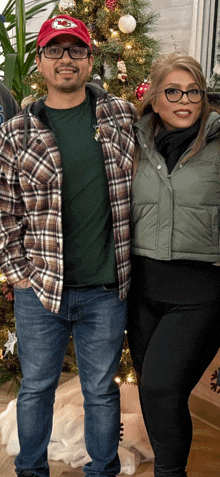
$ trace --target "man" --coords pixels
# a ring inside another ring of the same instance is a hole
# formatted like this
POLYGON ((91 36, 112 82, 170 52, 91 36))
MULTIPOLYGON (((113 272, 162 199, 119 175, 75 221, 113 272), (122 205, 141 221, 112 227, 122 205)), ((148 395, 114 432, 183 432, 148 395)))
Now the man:
POLYGON ((87 476, 114 476, 119 473, 120 465, 117 452, 120 430, 119 391, 114 379, 121 355, 126 319, 126 296, 129 286, 130 261, 129 228, 130 189, 134 140, 132 125, 136 117, 131 104, 108 93, 96 85, 86 82, 92 71, 93 61, 89 32, 82 22, 67 15, 60 15, 43 23, 38 36, 36 61, 39 72, 43 74, 48 88, 48 97, 29 106, 18 116, 4 125, 0 134, 0 233, 1 267, 9 282, 14 284, 15 296, 15 312, 19 354, 23 375, 22 383, 18 398, 17 412, 20 452, 16 459, 16 471, 19 477, 48 477, 47 448, 51 432, 54 395, 58 382, 69 337, 73 335, 85 407, 85 442, 91 461, 83 467, 87 476))
POLYGON ((11 93, 9 89, 1 82, 0 83, 0 125, 5 121, 9 120, 11 118, 15 115, 20 111, 20 109, 14 97, 11 93))

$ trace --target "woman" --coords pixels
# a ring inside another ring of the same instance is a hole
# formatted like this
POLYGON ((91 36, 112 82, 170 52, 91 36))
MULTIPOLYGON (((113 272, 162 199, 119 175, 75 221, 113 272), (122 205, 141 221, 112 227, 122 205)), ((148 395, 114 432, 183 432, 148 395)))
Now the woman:
POLYGON ((200 65, 191 57, 174 54, 162 56, 153 63, 151 74, 151 87, 145 95, 140 110, 140 118, 136 126, 139 162, 133 183, 132 200, 132 261, 133 265, 129 307, 128 337, 133 361, 140 385, 141 404, 146 426, 155 456, 155 477, 186 477, 186 467, 192 436, 192 428, 188 405, 188 400, 190 393, 217 352, 220 341, 220 268, 213 265, 220 260, 219 229, 220 195, 220 149, 219 145, 220 115, 209 106, 206 90, 206 83, 200 65))

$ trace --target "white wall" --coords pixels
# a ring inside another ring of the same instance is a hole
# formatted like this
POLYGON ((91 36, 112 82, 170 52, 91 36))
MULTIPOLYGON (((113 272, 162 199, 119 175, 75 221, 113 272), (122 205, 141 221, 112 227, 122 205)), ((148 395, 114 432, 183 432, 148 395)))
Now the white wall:
MULTIPOLYGON (((214 58, 214 51, 213 46, 215 42, 217 46, 217 36, 215 40, 214 22, 216 18, 220 18, 220 0, 217 11, 217 0, 151 0, 152 8, 157 11, 160 15, 154 37, 161 41, 161 51, 166 53, 178 50, 182 53, 186 53, 191 55, 201 63, 205 76, 208 79, 212 70, 214 58)), ((217 48, 215 54, 215 62, 217 58, 217 48)))
MULTIPOLYGON (((50 4, 44 12, 35 16, 33 20, 28 20, 26 27, 28 32, 34 32, 38 33, 40 29, 41 26, 44 22, 49 16, 56 5, 57 2, 55 0, 54 3, 50 4)), ((36 0, 36 4, 39 2, 36 0)))
POLYGON ((174 51, 176 47, 177 49, 184 53, 188 53, 189 49, 191 34, 193 7, 193 0, 151 0, 152 9, 157 11, 160 15, 157 25, 157 29, 152 36, 161 41, 162 52, 166 53, 174 51))

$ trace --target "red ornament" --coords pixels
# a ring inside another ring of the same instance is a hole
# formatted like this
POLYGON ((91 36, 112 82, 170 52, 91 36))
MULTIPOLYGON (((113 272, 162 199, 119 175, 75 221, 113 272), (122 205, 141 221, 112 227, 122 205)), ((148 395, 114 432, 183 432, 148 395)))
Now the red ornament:
POLYGON ((110 10, 114 12, 115 8, 116 8, 117 0, 106 0, 106 7, 110 10))
POLYGON ((143 100, 143 96, 145 92, 145 91, 149 90, 151 83, 148 82, 148 80, 144 80, 144 82, 143 82, 137 86, 136 90, 135 91, 136 97, 141 101, 143 100))

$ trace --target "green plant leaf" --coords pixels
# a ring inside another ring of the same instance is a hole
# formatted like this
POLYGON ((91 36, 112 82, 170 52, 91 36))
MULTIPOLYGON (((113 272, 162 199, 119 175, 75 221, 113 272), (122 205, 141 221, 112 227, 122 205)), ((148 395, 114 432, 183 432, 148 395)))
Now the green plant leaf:
POLYGON ((7 31, 3 23, 4 22, 0 22, 0 40, 4 55, 8 53, 15 53, 15 51, 11 44, 7 31))
POLYGON ((36 70, 36 64, 34 67, 33 65, 36 54, 36 52, 30 51, 23 66, 23 76, 26 77, 29 72, 31 67, 32 67, 32 72, 36 70))
POLYGON ((4 81, 9 86, 19 104, 25 96, 30 94, 31 90, 29 85, 24 83, 24 79, 30 72, 34 72, 36 68, 34 61, 36 53, 36 46, 37 32, 26 32, 26 21, 32 19, 38 14, 45 11, 50 3, 55 5, 56 1, 52 0, 39 2, 35 0, 31 0, 27 1, 23 0, 9 0, 2 13, 9 24, 6 28, 2 21, 0 24, 0 41, 5 59, 4 63, 0 65, 0 71, 4 71, 4 81), (8 33, 8 32, 10 32, 10 38, 8 33))
MULTIPOLYGON (((54 0, 45 1, 40 3, 36 0, 32 0, 28 2, 25 2, 26 12, 26 20, 32 19, 35 15, 43 12, 46 11, 49 4, 56 3, 56 1, 54 0)), ((6 20, 9 24, 7 27, 8 31, 16 27, 16 17, 15 12, 16 0, 9 0, 9 1, 2 13, 5 16, 6 20)))
POLYGON ((20 61, 22 62, 24 61, 25 51, 26 36, 25 35, 26 31, 25 26, 25 9, 24 0, 16 0, 16 11, 15 9, 16 15, 16 30, 17 48, 18 56, 20 61))
POLYGON ((10 53, 5 55, 4 76, 4 82, 7 87, 11 90, 12 89, 13 79, 15 67, 17 56, 16 54, 10 54, 10 53))

